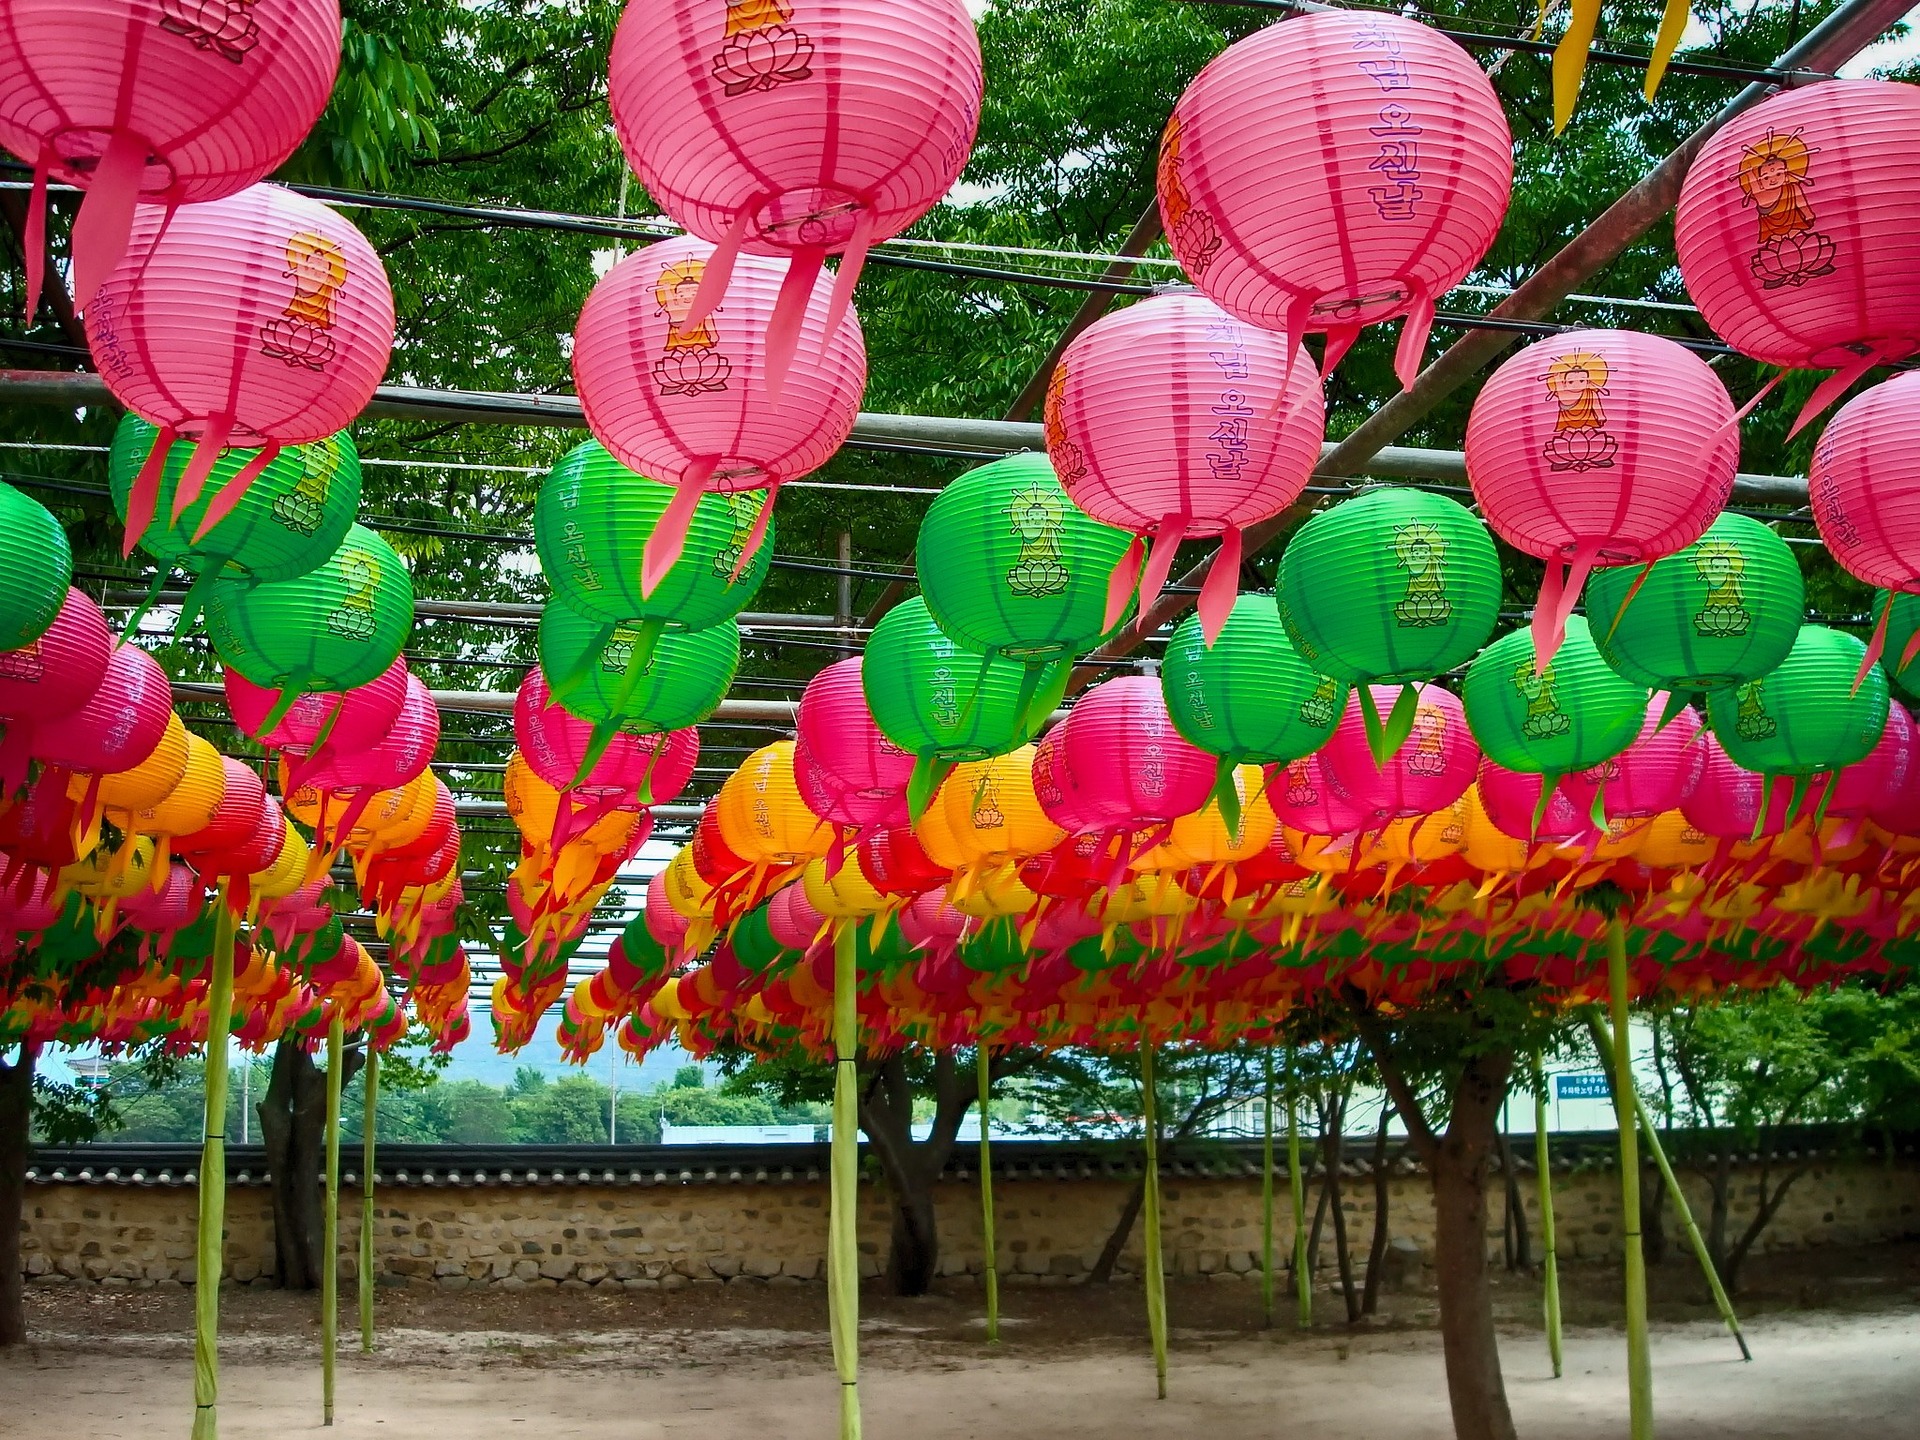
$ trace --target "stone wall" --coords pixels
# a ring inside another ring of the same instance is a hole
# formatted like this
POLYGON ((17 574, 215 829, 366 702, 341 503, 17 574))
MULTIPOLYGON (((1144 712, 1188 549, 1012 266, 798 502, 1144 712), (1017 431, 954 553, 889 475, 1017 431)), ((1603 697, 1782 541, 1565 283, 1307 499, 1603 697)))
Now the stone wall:
MULTIPOLYGON (((788 1180, 647 1184, 383 1184, 376 1198, 375 1255, 383 1283, 468 1287, 620 1285, 643 1288, 725 1283, 802 1284, 822 1276, 827 1190, 820 1179, 788 1180)), ((196 1192, 192 1185, 55 1182, 28 1186, 22 1263, 31 1278, 125 1285, 192 1283, 196 1192)), ((1094 1263, 1130 1191, 1125 1179, 995 1178, 1001 1269, 1015 1283, 1069 1284, 1094 1263)), ((1920 1165, 1910 1155, 1897 1161, 1823 1160, 1798 1180, 1760 1248, 1787 1249, 1920 1237, 1920 1165)), ((1230 1279, 1258 1274, 1262 1215, 1257 1179, 1164 1177, 1165 1252, 1172 1273, 1230 1279)), ((1555 1206, 1563 1255, 1594 1261, 1617 1251, 1620 1234, 1617 1177, 1591 1168, 1555 1175, 1555 1206)), ((233 1283, 270 1284, 273 1256, 270 1201, 264 1186, 234 1186, 228 1197, 225 1267, 233 1283)), ((943 1182, 938 1192, 944 1273, 978 1272, 982 1263, 978 1193, 973 1182, 943 1182)), ((1390 1216, 1398 1264, 1418 1264, 1432 1243, 1432 1216, 1424 1175, 1409 1171, 1390 1183, 1390 1216)), ((860 1228, 864 1270, 875 1275, 884 1261, 889 1222, 882 1192, 863 1184, 860 1228)), ((1359 1174, 1347 1180, 1345 1208, 1358 1264, 1371 1236, 1373 1186, 1359 1174)), ((343 1193, 341 1242, 348 1275, 358 1254, 360 1203, 343 1193)), ((1278 1178, 1276 1246, 1283 1257, 1291 1247, 1285 1176, 1278 1178)), ((1736 1171, 1736 1221, 1742 1225, 1754 1202, 1756 1175, 1736 1171)), ((1682 1177, 1704 1225, 1709 1198, 1703 1181, 1682 1177)), ((1141 1239, 1137 1225, 1119 1268, 1138 1270, 1141 1239)), ((1536 1188, 1529 1173, 1520 1188, 1537 1235, 1536 1188)), ((1503 1210, 1497 1189, 1488 1208, 1497 1221, 1503 1210)), ((1489 1233, 1490 1250, 1501 1246, 1498 1226, 1489 1233)))

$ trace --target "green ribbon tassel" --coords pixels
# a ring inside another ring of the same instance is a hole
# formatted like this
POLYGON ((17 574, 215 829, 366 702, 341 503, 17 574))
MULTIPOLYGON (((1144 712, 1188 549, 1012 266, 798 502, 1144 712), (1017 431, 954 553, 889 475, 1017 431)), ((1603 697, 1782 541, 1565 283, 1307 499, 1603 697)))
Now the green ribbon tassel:
POLYGON ((1370 753, 1378 770, 1382 770, 1397 753, 1411 733, 1418 709, 1418 689, 1410 683, 1403 686, 1386 720, 1382 721, 1374 705, 1370 686, 1365 684, 1355 686, 1370 753))
POLYGON ((1242 815, 1240 796, 1236 781, 1237 763, 1232 755, 1221 755, 1218 760, 1211 800, 1217 806, 1223 822, 1230 835, 1239 835, 1242 815))
POLYGON ((907 797, 911 822, 917 823, 948 774, 952 771, 957 762, 936 754, 922 754, 917 756, 908 782, 907 797))

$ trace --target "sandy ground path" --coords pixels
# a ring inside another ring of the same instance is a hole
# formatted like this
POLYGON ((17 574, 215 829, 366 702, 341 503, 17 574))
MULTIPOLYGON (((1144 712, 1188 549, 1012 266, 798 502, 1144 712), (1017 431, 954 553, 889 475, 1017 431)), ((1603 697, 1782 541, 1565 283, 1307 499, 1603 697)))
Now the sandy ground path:
MULTIPOLYGON (((546 1335, 533 1353, 510 1332, 451 1334, 393 1330, 373 1358, 343 1352, 336 1428, 321 1432, 318 1363, 305 1336, 240 1336, 225 1347, 221 1428, 226 1440, 317 1434, 397 1440, 485 1440, 519 1435, 554 1440, 832 1440, 835 1398, 823 1347, 780 1330, 734 1332, 728 1359, 697 1343, 676 1361, 674 1337, 656 1330, 546 1335)), ((877 1440, 1022 1440, 1084 1435, 1108 1440, 1250 1440, 1312 1435, 1441 1440, 1450 1436, 1438 1336, 1428 1331, 1280 1339, 1177 1331, 1169 1401, 1155 1403, 1150 1359, 1117 1336, 1025 1355, 1016 1330, 1002 1354, 987 1359, 885 1320, 870 1328, 863 1382, 867 1435, 877 1440)), ((1920 1432, 1920 1313, 1906 1308, 1762 1317, 1750 1326, 1757 1362, 1744 1366, 1718 1326, 1696 1322, 1655 1327, 1656 1388, 1661 1440, 1790 1440, 1843 1435, 1849 1440, 1913 1440, 1920 1432)), ((135 1440, 185 1434, 190 1414, 191 1361, 183 1345, 132 1340, 83 1343, 77 1335, 0 1362, 0 1435, 135 1440)), ((1511 1334, 1502 1338, 1508 1388, 1522 1435, 1574 1440, 1625 1435, 1623 1343, 1619 1333, 1587 1329, 1569 1335, 1566 1378, 1552 1381, 1538 1335, 1511 1334)))

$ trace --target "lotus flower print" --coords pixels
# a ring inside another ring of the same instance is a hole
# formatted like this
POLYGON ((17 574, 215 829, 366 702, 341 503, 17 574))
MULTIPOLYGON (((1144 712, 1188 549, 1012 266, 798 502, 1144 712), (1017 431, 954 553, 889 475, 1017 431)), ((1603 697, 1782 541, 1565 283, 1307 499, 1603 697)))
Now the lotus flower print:
POLYGON ((714 77, 722 82, 727 96, 770 90, 778 85, 810 78, 814 45, 807 35, 790 26, 780 24, 732 35, 714 55, 712 65, 714 77))
POLYGON ((731 362, 726 356, 707 348, 689 348, 670 351, 657 359, 653 368, 654 379, 661 395, 690 394, 727 390, 731 371, 731 362))
POLYGON ((1825 233, 1809 231, 1766 242, 1750 258, 1750 270, 1765 290, 1772 290, 1787 286, 1800 286, 1808 280, 1831 274, 1834 270, 1835 244, 1825 233))
POLYGON ((258 43, 259 36, 252 10, 255 0, 161 0, 162 28, 188 38, 199 49, 212 49, 229 61, 239 65, 258 43))
POLYGON ((335 356, 335 341, 325 328, 286 317, 278 317, 260 328, 262 353, 282 360, 291 367, 304 366, 315 371, 322 370, 335 356))

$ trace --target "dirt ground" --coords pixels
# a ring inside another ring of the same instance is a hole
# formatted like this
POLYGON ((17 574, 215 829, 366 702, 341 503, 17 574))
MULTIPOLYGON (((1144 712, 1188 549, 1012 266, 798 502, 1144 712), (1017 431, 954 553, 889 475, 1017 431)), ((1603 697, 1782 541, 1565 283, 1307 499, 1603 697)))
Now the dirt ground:
MULTIPOLYGON (((979 1290, 964 1283, 915 1301, 864 1293, 862 1391, 868 1435, 922 1440, 1039 1440, 1067 1434, 1217 1440, 1261 1440, 1314 1425, 1352 1436, 1444 1440, 1451 1433, 1431 1294, 1391 1294, 1377 1320, 1349 1330, 1337 1291, 1318 1294, 1315 1331, 1298 1333, 1285 1294, 1277 1330, 1262 1328, 1257 1284, 1173 1282, 1168 1297, 1173 1324, 1170 1399, 1156 1404, 1139 1287, 1006 1288, 1001 1346, 983 1346, 979 1290)), ((336 1435, 421 1440, 522 1435, 581 1440, 829 1440, 836 1430, 824 1289, 733 1285, 662 1293, 381 1291, 377 1353, 358 1353, 351 1286, 344 1297, 336 1435)), ((1855 1440, 1913 1440, 1920 1426, 1920 1245, 1766 1258, 1739 1303, 1756 1359, 1743 1366, 1683 1255, 1653 1270, 1657 1406, 1662 1440, 1785 1440, 1836 1432, 1855 1440)), ((185 1291, 33 1286, 28 1295, 35 1343, 0 1360, 0 1436, 128 1439, 184 1433, 191 1414, 190 1295, 185 1291)), ((1624 1433, 1624 1360, 1614 1271, 1580 1266, 1567 1274, 1567 1375, 1553 1381, 1538 1324, 1539 1285, 1526 1275, 1498 1277, 1506 1383, 1523 1435, 1608 1440, 1624 1433)), ((221 1430, 227 1440, 253 1440, 321 1430, 316 1298, 244 1289, 223 1293, 221 1430)))

